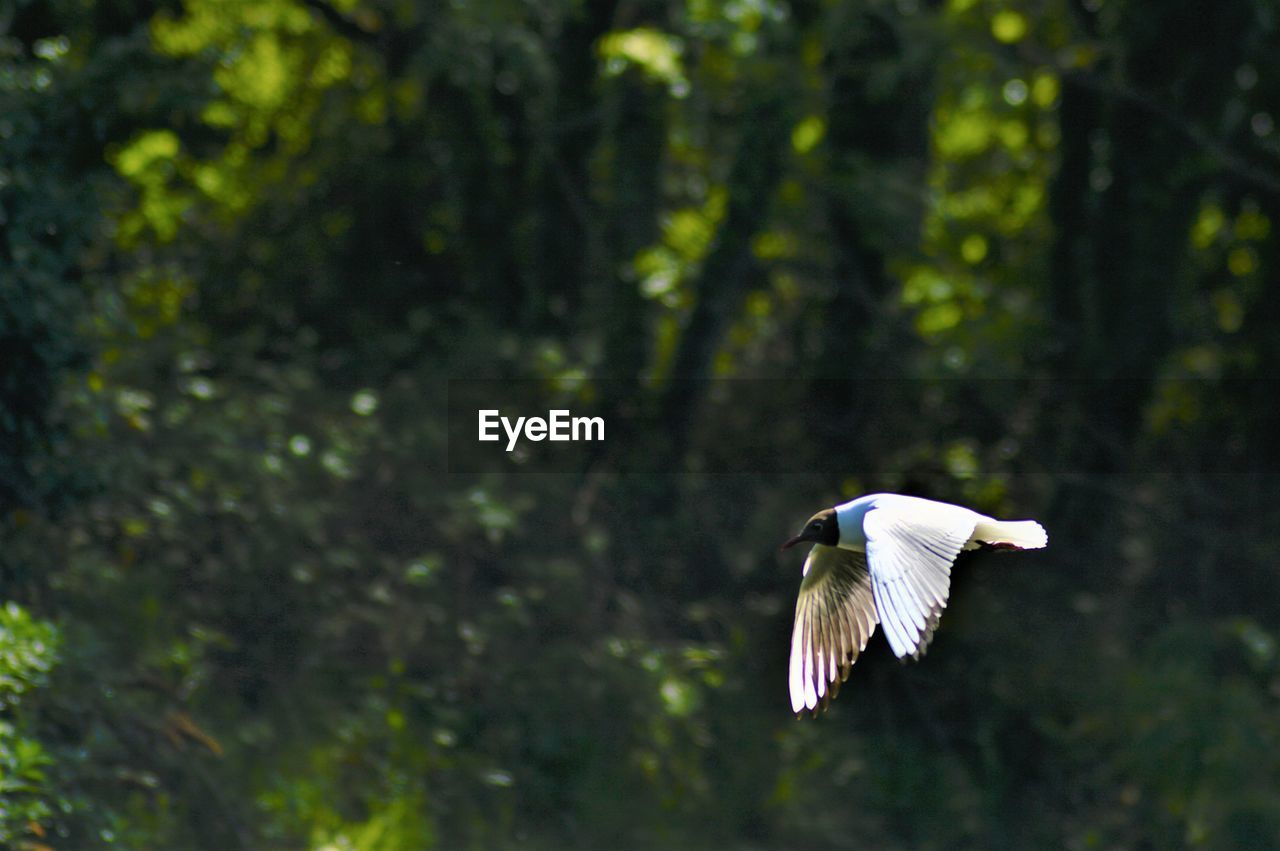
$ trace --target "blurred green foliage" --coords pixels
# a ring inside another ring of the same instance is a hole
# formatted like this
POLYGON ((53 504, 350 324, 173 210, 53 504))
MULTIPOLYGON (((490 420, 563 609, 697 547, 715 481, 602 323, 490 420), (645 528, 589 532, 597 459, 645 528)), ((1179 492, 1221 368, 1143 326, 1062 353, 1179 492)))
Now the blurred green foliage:
POLYGON ((477 847, 1259 848, 1280 846, 1280 594, 1274 370, 1280 359, 1277 17, 1271 2, 946 0, 396 3, 389 0, 21 0, 0 10, 0 846, 19 848, 398 849, 477 847), (787 713, 784 666, 798 565, 775 558, 776 544, 818 506, 877 489, 913 491, 1045 520, 1054 544, 1044 555, 961 563, 941 635, 922 666, 898 667, 877 640, 824 720, 799 724, 787 713), (446 379, 517 376, 658 413, 661 432, 619 434, 571 475, 464 475, 446 471, 446 379), (794 442, 797 474, 709 475, 694 432, 744 420, 794 442), (738 411, 671 378, 784 377, 802 390, 797 408, 738 411), (671 475, 619 476, 627 456, 665 459, 671 475), (868 400, 840 380, 886 378, 884 398, 868 400))
POLYGON ((33 620, 28 613, 14 603, 8 603, 0 612, 0 714, 0 799, 0 843, 13 844, 26 833, 29 825, 46 819, 51 815, 50 800, 54 793, 47 782, 46 768, 52 762, 37 740, 31 737, 30 721, 20 705, 26 692, 47 685, 48 674, 56 659, 57 634, 51 625, 33 620))

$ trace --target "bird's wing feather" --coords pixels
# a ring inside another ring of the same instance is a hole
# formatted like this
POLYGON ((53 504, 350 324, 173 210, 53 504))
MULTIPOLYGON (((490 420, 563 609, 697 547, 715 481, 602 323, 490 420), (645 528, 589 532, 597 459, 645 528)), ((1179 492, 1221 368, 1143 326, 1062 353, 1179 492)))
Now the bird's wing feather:
POLYGON ((791 649, 789 686, 793 710, 798 714, 807 710, 816 714, 834 698, 854 662, 872 636, 878 619, 865 554, 819 544, 813 547, 806 561, 803 580, 797 602, 791 649))
POLYGON ((897 657, 918 657, 925 651, 948 599, 952 563, 971 536, 981 515, 961 507, 924 500, 879 504, 867 512, 863 520, 871 584, 876 607, 888 641, 897 657))

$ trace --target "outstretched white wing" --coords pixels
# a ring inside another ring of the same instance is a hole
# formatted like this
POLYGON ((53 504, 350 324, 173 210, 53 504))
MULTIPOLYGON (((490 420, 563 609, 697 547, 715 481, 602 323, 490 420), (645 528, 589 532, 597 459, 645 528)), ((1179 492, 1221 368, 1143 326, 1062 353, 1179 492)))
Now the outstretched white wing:
POLYGON ((793 710, 798 714, 807 709, 815 713, 835 697, 840 685, 848 676, 850 668, 874 632, 877 620, 871 581, 864 553, 818 544, 812 548, 804 566, 804 576, 797 602, 791 650, 789 686, 793 710))
POLYGON ((887 639, 897 657, 919 657, 925 650, 948 599, 952 563, 973 534, 976 524, 983 516, 963 507, 916 498, 896 496, 881 500, 865 514, 863 521, 872 588, 876 607, 887 639))

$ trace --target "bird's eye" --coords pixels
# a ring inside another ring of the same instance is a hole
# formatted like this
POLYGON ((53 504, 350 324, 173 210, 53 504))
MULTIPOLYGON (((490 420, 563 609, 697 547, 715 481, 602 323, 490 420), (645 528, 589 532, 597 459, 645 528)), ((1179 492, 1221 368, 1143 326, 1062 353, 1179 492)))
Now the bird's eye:
POLYGON ((822 527, 821 521, 812 523, 810 528, 816 531, 821 531, 822 527))

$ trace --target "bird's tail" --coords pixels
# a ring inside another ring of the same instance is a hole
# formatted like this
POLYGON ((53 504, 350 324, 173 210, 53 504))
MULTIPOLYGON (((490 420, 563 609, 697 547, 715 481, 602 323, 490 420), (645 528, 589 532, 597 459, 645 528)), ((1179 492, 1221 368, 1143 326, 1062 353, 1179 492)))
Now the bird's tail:
POLYGON ((999 548, 1036 549, 1046 547, 1048 538, 1045 529, 1035 520, 1010 521, 984 520, 977 524, 972 537, 973 541, 999 548))

